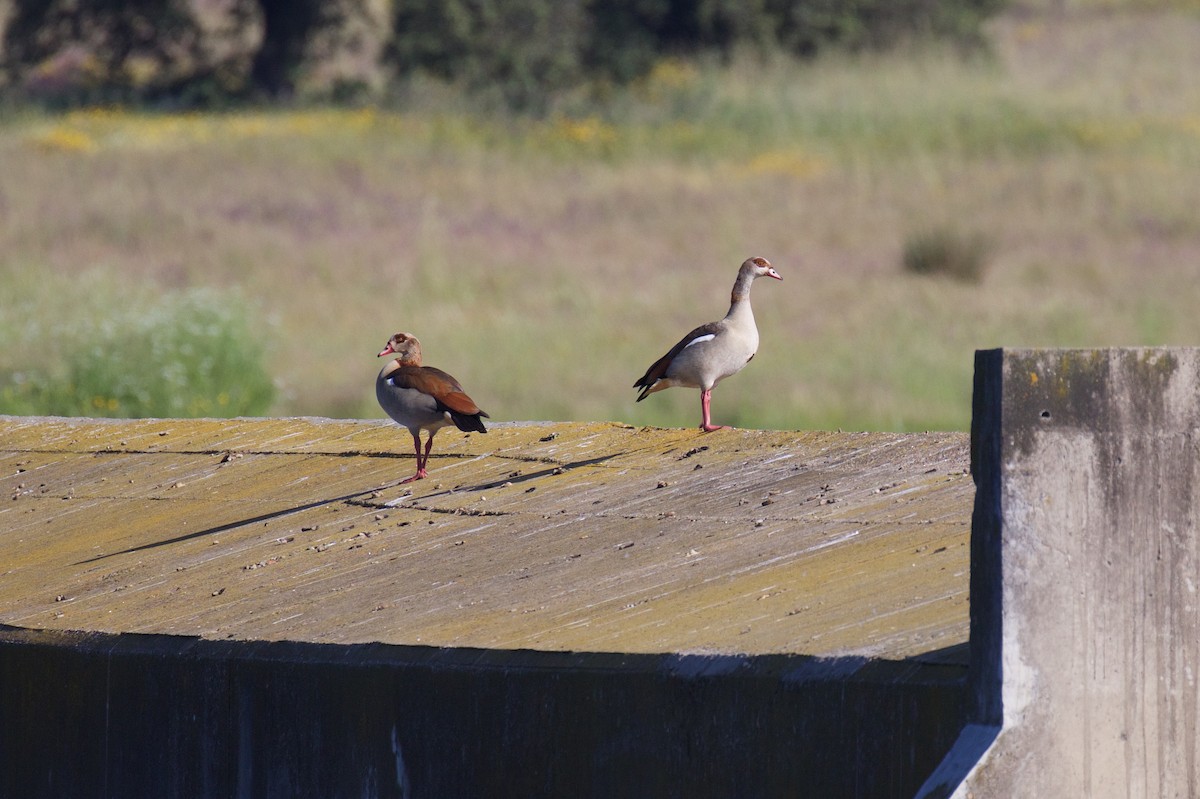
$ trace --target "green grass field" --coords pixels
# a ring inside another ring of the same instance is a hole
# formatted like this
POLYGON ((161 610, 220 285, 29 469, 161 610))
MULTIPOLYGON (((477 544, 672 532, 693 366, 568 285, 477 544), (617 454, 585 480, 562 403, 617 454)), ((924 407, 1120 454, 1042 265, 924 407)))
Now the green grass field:
MULTIPOLYGON (((974 349, 1000 346, 1200 345, 1200 15, 1193 9, 1098 9, 1086 5, 1008 13, 990 26, 992 54, 965 57, 929 48, 879 55, 830 55, 811 63, 744 57, 727 67, 666 61, 648 78, 605 102, 564 101, 562 114, 540 121, 473 113, 465 99, 432 85, 414 92, 406 108, 242 113, 219 116, 137 114, 98 110, 56 116, 16 114, 0 122, 0 412, 43 412, 20 387, 43 379, 70 383, 71 356, 113 341, 130 319, 159 315, 196 289, 215 291, 246 318, 278 390, 261 413, 374 417, 375 354, 391 333, 407 329, 422 339, 427 361, 452 372, 495 420, 613 420, 678 427, 699 424, 698 392, 674 389, 635 405, 632 381, 692 325, 722 316, 736 267, 749 255, 766 256, 786 279, 758 283, 753 297, 763 343, 753 364, 714 392, 714 421, 748 427, 917 430, 967 428, 974 349), (905 271, 905 248, 931 238, 982 241, 981 277, 976 281, 905 271)), ((97 413, 126 411, 90 388, 97 413)))

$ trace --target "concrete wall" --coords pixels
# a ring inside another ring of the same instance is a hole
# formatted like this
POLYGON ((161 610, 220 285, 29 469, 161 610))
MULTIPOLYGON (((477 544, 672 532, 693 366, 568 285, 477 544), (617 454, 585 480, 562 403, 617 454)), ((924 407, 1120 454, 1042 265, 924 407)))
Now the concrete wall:
MULTIPOLYGON (((81 633, 0 627, 0 796, 651 796, 1200 797, 1200 607, 1200 349, 1079 351, 993 351, 977 353, 971 466, 976 485, 971 542, 970 680, 947 653, 928 652, 909 660, 875 660, 860 656, 620 654, 362 644, 270 643, 152 635, 81 633)), ((872 574, 863 567, 855 585, 869 593, 872 574)))
POLYGON ((0 627, 0 791, 4 797, 154 796, 159 797, 466 797, 475 796, 836 797, 909 796, 948 749, 962 723, 963 669, 934 663, 872 661, 861 657, 638 655, 214 641, 172 636, 79 634, 0 627))
POLYGON ((1200 351, 1190 349, 1128 350, 992 351, 977 354, 972 457, 977 490, 972 533, 971 678, 970 723, 954 752, 922 789, 920 796, 997 797, 1200 797, 1200 607, 1200 351))

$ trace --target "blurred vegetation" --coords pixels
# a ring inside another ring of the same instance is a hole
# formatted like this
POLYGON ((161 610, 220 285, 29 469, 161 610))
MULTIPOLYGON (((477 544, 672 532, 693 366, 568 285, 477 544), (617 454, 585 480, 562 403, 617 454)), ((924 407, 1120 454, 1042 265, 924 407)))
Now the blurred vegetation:
POLYGON ((843 49, 884 48, 915 36, 946 38, 965 46, 982 43, 982 22, 1002 8, 1004 0, 621 0, 599 3, 573 0, 412 0, 398 4, 388 53, 398 78, 424 72, 462 83, 474 91, 498 92, 511 108, 544 110, 559 93, 588 85, 594 91, 610 84, 624 84, 643 76, 666 57, 693 57, 706 54, 727 58, 740 49, 811 56, 830 46, 843 49))
MULTIPOLYGON (((400 329, 421 337, 428 362, 452 372, 494 419, 617 419, 639 424, 695 425, 699 416, 697 391, 669 390, 635 406, 630 383, 687 329, 724 313, 735 268, 748 255, 767 256, 786 278, 754 289, 762 344, 753 364, 714 393, 716 422, 774 428, 966 429, 970 413, 971 350, 991 346, 1200 345, 1194 287, 1200 284, 1200 82, 1200 17, 1188 10, 1081 9, 1068 3, 1004 13, 987 23, 985 52, 921 39, 883 50, 826 50, 811 58, 738 50, 728 57, 660 57, 645 75, 603 93, 566 94, 544 115, 519 114, 441 79, 412 80, 401 105, 242 110, 211 114, 89 109, 57 114, 25 109, 0 119, 0 234, 0 392, 30 400, 22 386, 41 379, 64 387, 90 337, 104 340, 110 319, 133 318, 203 288, 237 307, 278 391, 265 413, 379 417, 371 388, 383 340, 400 329), (926 259, 943 259, 978 234, 988 244, 975 280, 929 279, 905 267, 906 252, 932 236, 926 259)), ((162 373, 165 363, 136 347, 124 372, 162 373)))
POLYGON ((711 54, 726 58, 738 50, 752 49, 810 56, 830 46, 846 49, 881 48, 915 36, 945 38, 963 44, 979 44, 983 22, 1001 8, 1005 0, 495 0, 237 0, 216 4, 193 0, 0 0, 0 84, 8 96, 62 107, 111 102, 210 108, 266 98, 312 101, 380 101, 412 90, 408 82, 433 76, 518 110, 545 112, 565 93, 606 90, 646 75, 661 58, 711 54))
MULTIPOLYGON (((0 413, 133 418, 148 417, 226 417, 263 414, 270 406, 276 392, 264 358, 263 340, 249 325, 246 303, 232 294, 201 288, 162 294, 152 299, 113 296, 112 289, 76 298, 65 319, 32 319, 8 309, 0 319, 0 332, 7 343, 35 351, 43 347, 55 350, 52 369, 40 368, 33 362, 8 362, 0 373, 0 413)), ((11 298, 44 314, 51 307, 53 297, 20 295, 11 298)), ((92 274, 83 283, 95 283, 99 278, 92 274)))

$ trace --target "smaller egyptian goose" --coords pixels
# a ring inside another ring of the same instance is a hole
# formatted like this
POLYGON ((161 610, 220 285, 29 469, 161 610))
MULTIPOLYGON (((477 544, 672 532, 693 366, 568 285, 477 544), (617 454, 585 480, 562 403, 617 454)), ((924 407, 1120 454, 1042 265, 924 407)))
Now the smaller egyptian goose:
POLYGON ((701 325, 686 335, 668 352, 653 364, 633 386, 642 389, 636 401, 644 400, 649 394, 676 386, 701 389, 702 419, 701 428, 705 433, 725 427, 712 424, 710 408, 711 392, 714 386, 723 379, 740 371, 755 355, 760 340, 750 304, 750 286, 759 277, 767 276, 779 280, 783 279, 765 258, 755 257, 747 260, 741 265, 731 293, 731 304, 728 312, 722 320, 701 325))
POLYGON ((376 394, 378 402, 389 417, 409 430, 413 437, 417 463, 417 474, 401 482, 406 483, 427 477, 426 467, 436 431, 452 423, 462 431, 487 433, 480 417, 488 417, 464 391, 457 379, 439 369, 423 365, 419 341, 409 333, 399 332, 392 336, 377 357, 392 354, 397 356, 382 368, 376 380, 376 394), (429 432, 423 455, 419 433, 422 429, 429 432))

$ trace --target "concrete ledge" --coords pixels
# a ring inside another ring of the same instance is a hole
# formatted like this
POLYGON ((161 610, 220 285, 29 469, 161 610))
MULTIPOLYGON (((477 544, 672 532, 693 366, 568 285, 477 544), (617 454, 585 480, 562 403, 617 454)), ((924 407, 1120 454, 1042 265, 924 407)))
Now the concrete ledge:
POLYGON ((963 724, 966 672, 968 517, 972 495, 965 435, 664 430, 613 424, 502 424, 482 436, 440 432, 428 480, 401 487, 413 468, 407 435, 389 423, 297 419, 124 421, 0 418, 0 624, 0 731, 0 796, 403 796, 909 796, 943 757, 963 724))
POLYGON ((967 476, 967 437, 958 433, 915 434, 665 430, 599 423, 498 425, 485 435, 439 434, 428 481, 396 485, 412 473, 411 439, 393 423, 302 419, 120 421, 0 418, 0 549, 6 561, 0 587, 0 622, 23 627, 342 643, 367 642, 504 649, 838 655, 902 659, 963 643, 967 632, 968 516, 973 488, 967 476))

